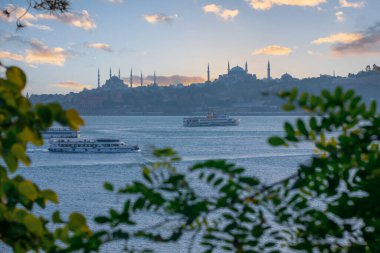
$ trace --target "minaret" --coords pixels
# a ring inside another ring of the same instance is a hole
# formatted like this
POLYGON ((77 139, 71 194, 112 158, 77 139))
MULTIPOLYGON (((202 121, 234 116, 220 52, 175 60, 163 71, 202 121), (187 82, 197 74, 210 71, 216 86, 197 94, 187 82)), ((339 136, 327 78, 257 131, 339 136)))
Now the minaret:
POLYGON ((130 76, 130 86, 132 89, 133 85, 133 78, 132 73, 132 69, 131 67, 130 76))
POLYGON ((141 88, 143 85, 143 75, 141 71, 140 82, 141 88))
POLYGON ((110 80, 112 76, 111 68, 110 69, 110 80))
POLYGON ((230 72, 230 64, 228 60, 228 75, 230 72))
POLYGON ((100 72, 98 67, 98 88, 100 88, 100 72))
POLYGON ((245 72, 248 73, 248 65, 246 60, 245 67, 245 72))
POLYGON ((154 72, 154 78, 153 85, 157 85, 156 80, 156 72, 154 72))
POLYGON ((207 81, 209 84, 210 80, 210 67, 208 63, 207 74, 207 81))
POLYGON ((121 78, 120 71, 120 67, 119 70, 118 75, 119 79, 121 79, 120 76, 121 78))
POLYGON ((270 63, 268 59, 267 75, 267 80, 270 81, 271 79, 271 75, 270 71, 271 71, 270 67, 270 63))

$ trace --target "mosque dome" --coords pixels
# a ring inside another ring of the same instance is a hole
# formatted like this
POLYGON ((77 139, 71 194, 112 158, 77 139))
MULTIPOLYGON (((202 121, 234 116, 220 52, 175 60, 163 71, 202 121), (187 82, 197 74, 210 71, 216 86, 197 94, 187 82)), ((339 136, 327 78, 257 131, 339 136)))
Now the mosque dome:
POLYGON ((234 67, 230 70, 230 73, 243 73, 246 71, 244 69, 238 66, 234 67))
POLYGON ((292 80, 293 78, 290 74, 286 73, 282 75, 281 78, 283 80, 292 80))

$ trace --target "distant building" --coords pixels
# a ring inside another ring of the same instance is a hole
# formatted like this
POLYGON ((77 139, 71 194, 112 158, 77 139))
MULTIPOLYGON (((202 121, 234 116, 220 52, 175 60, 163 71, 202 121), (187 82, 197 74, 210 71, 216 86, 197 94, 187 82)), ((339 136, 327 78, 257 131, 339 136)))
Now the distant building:
POLYGON ((294 79, 290 74, 286 73, 282 75, 280 80, 284 82, 286 82, 294 80, 294 79))
POLYGON ((119 72, 119 76, 113 75, 112 76, 112 71, 110 67, 110 76, 108 80, 106 80, 105 84, 101 86, 100 85, 100 75, 98 70, 98 88, 107 89, 117 89, 124 88, 128 87, 121 78, 120 75, 120 69, 119 72))
POLYGON ((207 83, 210 83, 210 67, 208 63, 207 72, 207 83))
POLYGON ((230 69, 230 65, 228 61, 227 72, 227 74, 219 75, 219 78, 214 81, 216 83, 224 83, 231 84, 246 81, 256 80, 257 79, 255 74, 252 74, 248 73, 248 65, 246 61, 245 65, 245 69, 239 66, 236 66, 230 69))

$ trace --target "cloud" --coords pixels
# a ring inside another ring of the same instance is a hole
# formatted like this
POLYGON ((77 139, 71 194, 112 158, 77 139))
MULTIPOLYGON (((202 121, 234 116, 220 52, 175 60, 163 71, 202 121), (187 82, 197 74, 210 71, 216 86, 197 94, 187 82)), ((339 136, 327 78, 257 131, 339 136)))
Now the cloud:
POLYGON ((0 20, 4 21, 5 22, 10 22, 14 23, 18 20, 24 25, 30 27, 31 27, 42 30, 52 30, 52 28, 48 26, 44 25, 35 24, 34 22, 38 21, 38 18, 24 8, 15 6, 11 4, 10 4, 4 9, 6 10, 10 13, 9 16, 5 15, 3 11, 0 14, 0 20))
POLYGON ((65 24, 66 24, 86 30, 92 30, 96 28, 96 25, 94 21, 91 17, 88 11, 84 10, 80 13, 76 13, 72 12, 59 14, 39 14, 38 13, 37 18, 41 19, 52 20, 57 20, 65 24))
POLYGON ((12 53, 5 51, 0 51, 0 59, 9 59, 17 61, 23 61, 24 57, 21 55, 12 53))
POLYGON ((229 9, 224 8, 219 5, 212 4, 208 4, 203 7, 203 11, 206 13, 213 13, 223 20, 226 21, 230 21, 234 19, 239 13, 239 12, 236 8, 235 10, 229 9))
POLYGON ((91 48, 103 50, 107 52, 111 52, 113 51, 110 45, 103 43, 90 43, 86 45, 86 47, 91 48))
POLYGON ((351 43, 355 41, 359 40, 364 36, 360 33, 336 33, 338 34, 333 34, 327 37, 325 37, 319 38, 311 42, 313 44, 317 44, 317 45, 329 43, 337 43, 346 44, 351 43))
POLYGON ((339 3, 340 3, 340 7, 345 8, 360 8, 364 6, 364 3, 362 2, 348 2, 348 0, 340 0, 339 3))
POLYGON ((289 55, 292 51, 292 49, 291 48, 275 45, 270 45, 264 48, 258 49, 253 52, 252 51, 252 55, 271 55, 280 56, 289 55))
POLYGON ((15 54, 10 52, 2 51, 0 57, 17 61, 21 61, 26 63, 32 67, 36 67, 36 65, 47 64, 59 66, 63 66, 67 58, 68 58, 74 55, 73 51, 68 51, 62 48, 58 47, 51 48, 46 45, 42 42, 36 39, 28 40, 24 38, 19 36, 9 35, 0 36, 0 41, 7 42, 17 42, 21 43, 30 47, 30 48, 25 50, 24 54, 15 54))
POLYGON ((151 24, 161 23, 163 22, 167 23, 171 23, 172 22, 178 18, 178 16, 179 15, 175 14, 171 16, 165 14, 159 13, 155 14, 147 15, 143 15, 144 20, 151 24))
POLYGON ((57 14, 58 13, 46 13, 34 15, 29 11, 24 8, 15 6, 10 3, 5 9, 10 13, 9 17, 3 14, 5 13, 0 13, 0 20, 8 22, 16 22, 20 17, 20 20, 25 26, 32 27, 42 30, 52 30, 52 28, 46 25, 40 25, 34 23, 40 20, 57 20, 63 23, 80 28, 86 30, 91 30, 96 28, 96 25, 94 21, 91 17, 88 11, 84 10, 81 12, 73 12, 57 14))
POLYGON ((341 11, 337 12, 335 14, 337 21, 342 22, 344 21, 344 13, 341 11))
POLYGON ((67 88, 77 90, 83 90, 84 88, 88 89, 92 87, 91 85, 88 85, 80 83, 75 81, 72 81, 68 80, 70 81, 65 81, 52 84, 53 86, 63 88, 67 88))
POLYGON ((251 5, 252 8, 259 10, 267 10, 272 8, 273 6, 278 5, 278 6, 285 5, 291 6, 310 7, 315 7, 326 2, 326 0, 246 0, 247 3, 251 5))
POLYGON ((31 41, 32 49, 27 49, 24 59, 25 62, 29 64, 48 64, 60 66, 63 66, 66 60, 71 54, 66 51, 62 48, 57 47, 55 48, 49 48, 49 47, 38 40, 33 40, 31 41))
POLYGON ((380 21, 374 25, 370 27, 365 31, 361 32, 359 37, 355 40, 349 42, 343 43, 338 43, 332 46, 332 50, 333 54, 337 56, 353 55, 374 54, 380 54, 380 21))

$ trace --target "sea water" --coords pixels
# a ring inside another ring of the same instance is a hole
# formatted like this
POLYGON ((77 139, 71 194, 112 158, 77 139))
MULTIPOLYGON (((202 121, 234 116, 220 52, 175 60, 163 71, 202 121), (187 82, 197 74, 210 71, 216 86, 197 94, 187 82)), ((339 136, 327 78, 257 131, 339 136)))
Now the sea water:
MULTIPOLYGON (((109 208, 120 208, 121 204, 117 196, 104 190, 102 186, 104 181, 109 181, 120 187, 128 183, 142 178, 140 166, 152 160, 151 152, 153 148, 171 147, 178 152, 183 161, 177 165, 183 168, 200 161, 211 159, 224 159, 246 168, 248 174, 260 178, 263 182, 270 183, 285 177, 294 172, 299 164, 306 161, 312 153, 312 147, 306 144, 302 144, 292 148, 272 147, 266 142, 269 137, 275 135, 283 135, 283 125, 285 121, 295 122, 296 117, 282 116, 254 116, 240 117, 241 121, 240 126, 220 127, 199 127, 189 128, 183 127, 182 122, 183 117, 147 116, 94 116, 84 117, 86 124, 81 130, 81 138, 116 138, 129 143, 139 145, 142 151, 138 153, 87 154, 79 153, 50 153, 47 149, 47 144, 42 147, 29 147, 28 153, 32 160, 31 166, 27 168, 21 168, 18 172, 25 177, 34 181, 43 189, 48 188, 54 189, 59 197, 60 202, 57 206, 50 204, 46 210, 36 209, 37 214, 48 215, 55 210, 60 210, 64 218, 71 212, 80 212, 84 214, 92 228, 97 227, 92 220, 97 215, 106 214, 109 208)), ((157 252, 187 252, 189 240, 185 237, 181 242, 154 246, 157 252)), ((103 248, 103 252, 120 252, 123 246, 122 241, 103 248)), ((0 252, 10 252, 6 247, 0 245, 0 252)), ((143 246, 145 242, 137 242, 143 246)))

